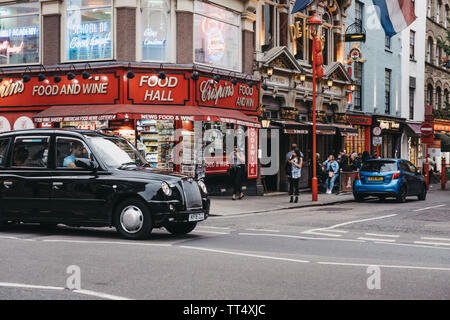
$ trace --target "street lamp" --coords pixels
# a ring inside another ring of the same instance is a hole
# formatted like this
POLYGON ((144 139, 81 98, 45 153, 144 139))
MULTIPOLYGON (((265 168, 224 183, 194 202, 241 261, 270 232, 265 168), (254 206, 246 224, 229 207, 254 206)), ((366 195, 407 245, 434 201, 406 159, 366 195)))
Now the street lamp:
POLYGON ((312 192, 312 201, 318 201, 318 186, 317 171, 317 167, 316 132, 316 79, 317 75, 316 71, 316 55, 317 37, 319 29, 323 22, 316 16, 316 12, 314 9, 313 16, 306 22, 310 29, 310 33, 313 37, 313 49, 312 51, 313 55, 312 59, 313 67, 313 76, 312 74, 313 82, 313 103, 312 107, 313 127, 313 153, 312 157, 313 165, 312 192))
POLYGON ((328 88, 331 88, 333 85, 333 81, 331 78, 327 80, 327 84, 328 88))

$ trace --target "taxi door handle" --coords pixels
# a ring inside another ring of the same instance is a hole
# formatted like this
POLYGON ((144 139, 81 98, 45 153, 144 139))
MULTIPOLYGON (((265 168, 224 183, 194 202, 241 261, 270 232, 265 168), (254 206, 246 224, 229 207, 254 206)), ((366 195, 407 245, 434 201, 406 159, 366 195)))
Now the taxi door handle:
POLYGON ((52 184, 52 188, 55 190, 59 190, 59 187, 63 186, 63 182, 53 182, 52 184))
POLYGON ((3 184, 5 188, 9 189, 13 184, 13 182, 11 181, 4 181, 3 184))

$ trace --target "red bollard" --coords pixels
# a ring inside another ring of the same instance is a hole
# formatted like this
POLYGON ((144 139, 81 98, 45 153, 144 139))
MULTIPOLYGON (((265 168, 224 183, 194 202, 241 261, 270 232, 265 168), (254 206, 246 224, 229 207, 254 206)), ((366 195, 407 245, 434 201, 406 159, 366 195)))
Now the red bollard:
POLYGON ((441 190, 445 190, 446 188, 446 160, 443 156, 441 164, 441 190))

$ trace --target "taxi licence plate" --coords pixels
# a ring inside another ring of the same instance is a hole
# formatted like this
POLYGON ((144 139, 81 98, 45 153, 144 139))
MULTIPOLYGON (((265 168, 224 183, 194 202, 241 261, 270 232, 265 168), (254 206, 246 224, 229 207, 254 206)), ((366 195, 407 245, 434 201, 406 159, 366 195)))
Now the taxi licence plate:
POLYGON ((368 181, 383 181, 383 177, 370 177, 369 176, 368 181))
POLYGON ((204 213, 192 213, 194 214, 189 214, 189 219, 187 220, 192 221, 200 221, 204 220, 204 213))

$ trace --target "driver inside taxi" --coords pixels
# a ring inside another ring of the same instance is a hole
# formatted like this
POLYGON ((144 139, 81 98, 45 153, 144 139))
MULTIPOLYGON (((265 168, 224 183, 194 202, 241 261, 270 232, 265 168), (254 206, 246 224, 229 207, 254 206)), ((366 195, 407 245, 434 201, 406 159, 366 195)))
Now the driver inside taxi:
POLYGON ((76 163, 75 165, 76 158, 80 158, 82 156, 84 152, 84 148, 82 144, 80 143, 73 143, 71 146, 71 153, 69 156, 65 157, 63 163, 63 167, 72 168, 77 168, 76 163))

